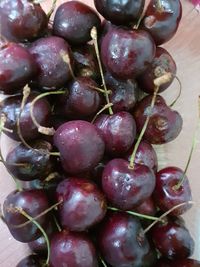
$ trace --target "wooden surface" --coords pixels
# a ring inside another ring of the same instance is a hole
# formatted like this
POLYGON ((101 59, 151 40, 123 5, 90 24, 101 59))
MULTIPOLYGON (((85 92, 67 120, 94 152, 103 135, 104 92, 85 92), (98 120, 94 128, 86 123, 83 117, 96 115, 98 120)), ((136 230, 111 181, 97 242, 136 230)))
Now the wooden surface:
MULTIPOLYGON (((187 1, 182 1, 184 7, 183 12, 183 19, 176 37, 168 43, 165 46, 176 60, 178 67, 178 76, 182 82, 183 88, 182 96, 175 106, 174 108, 178 110, 183 116, 184 124, 183 130, 180 136, 175 141, 163 146, 158 149, 158 153, 160 158, 160 166, 162 167, 171 165, 184 168, 186 164, 189 152, 191 147, 192 137, 196 124, 197 126, 198 111, 197 100, 200 93, 200 84, 199 80, 200 66, 200 15, 194 10, 192 5, 187 1)), ((196 203, 194 208, 185 215, 186 222, 196 242, 195 258, 200 260, 200 179, 200 167, 199 163, 200 155, 200 143, 198 145, 188 172, 188 176, 190 180, 193 192, 193 198, 196 203)), ((12 238, 6 226, 0 221, 0 267, 15 267, 18 261, 28 253, 27 245, 19 243, 12 238)), ((12 180, 8 175, 2 166, 0 169, 0 203, 2 204, 6 196, 14 187, 12 180)), ((164 95, 169 103, 173 100, 177 93, 178 88, 178 84, 175 82, 164 95)), ((1 143, 4 154, 14 145, 4 136, 2 136, 1 143)), ((47 6, 49 1, 44 1, 45 9, 47 6)), ((86 1, 91 3, 94 1, 86 1)))

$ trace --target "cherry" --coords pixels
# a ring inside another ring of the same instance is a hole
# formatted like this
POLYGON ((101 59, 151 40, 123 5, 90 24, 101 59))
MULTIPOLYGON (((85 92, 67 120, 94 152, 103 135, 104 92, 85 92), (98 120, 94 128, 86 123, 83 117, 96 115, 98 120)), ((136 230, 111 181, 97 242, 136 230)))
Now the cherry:
POLYGON ((182 15, 182 5, 180 1, 178 0, 151 0, 147 8, 145 16, 142 23, 142 27, 152 35, 157 45, 160 45, 170 40, 175 34, 178 28, 182 15))
POLYGON ((101 25, 101 21, 97 13, 90 7, 78 1, 70 1, 64 3, 60 5, 56 12, 53 25, 53 34, 65 38, 69 43, 75 45, 79 45, 87 43, 91 39, 90 34, 91 29, 95 26, 99 29, 101 25))
POLYGON ((151 197, 148 198, 141 203, 143 204, 141 204, 134 209, 137 212, 141 214, 153 216, 155 215, 157 210, 156 207, 155 203, 151 197))
POLYGON ((148 166, 136 164, 133 169, 129 167, 129 162, 123 159, 113 159, 106 165, 103 172, 102 181, 102 188, 107 198, 114 206, 123 210, 130 210, 138 206, 143 203, 146 199, 150 197, 155 187, 155 176, 152 170, 147 167, 148 166))
POLYGON ((74 178, 74 177, 65 180, 58 185, 56 192, 58 202, 63 201, 59 207, 59 213, 60 221, 63 227, 72 231, 83 231, 88 229, 88 228, 101 221, 105 215, 106 211, 106 201, 104 196, 99 190, 96 185, 88 180, 80 178, 74 178))
POLYGON ((95 5, 100 14, 105 18, 115 24, 126 25, 137 21, 142 14, 144 6, 145 0, 129 0, 125 1, 115 0, 94 0, 95 5))
POLYGON ((59 127, 56 132, 54 136, 54 142, 56 146, 60 152, 61 156, 62 164, 63 167, 66 172, 72 174, 76 174, 84 172, 93 169, 103 157, 105 146, 104 142, 101 136, 95 127, 95 126, 90 123, 85 121, 78 120, 76 121, 71 121, 64 124, 59 127))
MULTIPOLYGON (((26 217, 21 213, 21 209, 33 218, 39 215, 46 210, 49 206, 47 197, 43 190, 30 190, 28 191, 14 191, 9 194, 4 202, 3 209, 4 219, 13 237, 17 240, 21 242, 29 242, 34 240, 38 238, 41 234, 41 233, 37 226, 33 223, 28 221, 26 217), (26 225, 22 226, 20 225, 26 223, 26 225)), ((38 225, 45 226, 47 222, 47 216, 43 215, 37 219, 38 225)))
MULTIPOLYGON (((140 143, 136 153, 134 162, 138 164, 140 164, 145 165, 151 169, 155 172, 157 171, 158 166, 158 162, 157 155, 152 145, 148 142, 144 140, 143 139, 140 143)), ((133 151, 134 147, 131 147, 125 156, 125 160, 126 158, 129 162, 130 161, 133 151)), ((135 146, 135 145, 136 144, 132 145, 135 146)))
POLYGON ((87 77, 97 80, 100 78, 99 71, 98 63, 97 63, 95 51, 93 46, 89 44, 87 44, 80 47, 75 47, 73 50, 73 55, 75 62, 75 72, 77 76, 82 77, 87 77))
MULTIPOLYGON (((158 206, 162 211, 166 211, 179 204, 188 202, 192 200, 192 195, 190 186, 188 178, 187 178, 182 170, 176 167, 168 167, 159 171, 156 176, 156 186, 153 194, 155 202, 156 202, 158 206), (182 179, 184 175, 186 177, 185 178, 183 182, 180 186, 178 189, 177 186, 182 179)), ((188 209, 192 208, 190 204, 187 204, 173 211, 172 214, 176 216, 185 213, 188 209)))
POLYGON ((161 259, 157 262, 156 267, 200 267, 200 261, 199 261, 192 259, 183 259, 172 261, 161 259))
POLYGON ((101 99, 99 92, 94 89, 98 87, 98 86, 95 81, 88 77, 79 77, 68 85, 69 92, 68 92, 63 96, 58 97, 58 101, 56 107, 56 109, 57 113, 70 118, 76 118, 85 117, 93 115, 98 111, 100 107, 101 99))
POLYGON ((104 139, 106 147, 106 151, 112 155, 120 155, 125 153, 129 150, 133 143, 136 135, 136 127, 135 122, 131 114, 127 112, 123 111, 112 115, 109 115, 103 114, 98 117, 95 122, 95 126, 98 128, 104 139))
POLYGON ((109 216, 103 225, 102 225, 98 235, 98 244, 103 257, 111 266, 116 267, 123 267, 125 266, 130 267, 143 266, 142 263, 144 257, 149 251, 149 246, 148 242, 146 238, 142 233, 142 228, 139 220, 133 217, 123 213, 116 213, 108 215, 109 216))
POLYGON ((50 263, 52 267, 62 266, 85 267, 98 267, 96 251, 94 246, 90 240, 85 234, 81 233, 70 232, 66 231, 62 231, 63 232, 55 233, 51 241, 51 246, 50 263))
POLYGON ((4 37, 11 41, 18 42, 24 42, 28 40, 31 40, 40 36, 44 34, 47 29, 48 20, 47 16, 39 4, 34 3, 34 1, 24 0, 1 0, 0 5, 0 15, 1 19, 0 23, 1 33, 4 37))
MULTIPOLYGON (((38 131, 38 127, 34 124, 30 114, 30 110, 31 102, 39 95, 35 92, 32 92, 29 96, 21 114, 20 118, 19 117, 21 106, 22 100, 22 96, 20 95, 11 96, 3 100, 0 104, 0 113, 5 115, 6 119, 5 127, 14 131, 12 132, 5 131, 5 134, 15 140, 20 140, 18 129, 17 121, 19 119, 19 123, 21 132, 21 134, 25 140, 32 140, 40 136, 38 131)), ((51 113, 51 108, 49 104, 46 99, 42 98, 36 102, 33 108, 33 112, 34 116, 39 124, 43 126, 48 126, 51 113)))
POLYGON ((16 267, 42 267, 44 262, 42 258, 41 260, 38 256, 39 255, 30 255, 20 261, 17 265, 16 267))
POLYGON ((182 129, 182 125, 183 123, 181 115, 176 111, 171 110, 167 105, 165 101, 162 97, 158 95, 153 109, 151 107, 152 96, 147 96, 142 99, 137 105, 134 111, 134 116, 136 123, 138 131, 141 131, 144 125, 147 115, 150 114, 150 120, 147 127, 146 131, 143 138, 152 144, 161 144, 169 142, 175 139, 180 133, 182 129))
POLYGON ((127 30, 117 27, 119 28, 112 28, 108 31, 106 35, 102 37, 101 50, 101 58, 104 65, 109 72, 115 77, 123 80, 127 79, 131 79, 145 71, 148 66, 152 61, 155 55, 156 48, 153 40, 151 36, 147 32, 139 30, 127 30))
POLYGON ((194 242, 189 232, 186 228, 181 220, 177 218, 175 220, 168 217, 165 223, 157 223, 153 228, 151 231, 151 236, 154 242, 156 249, 158 249, 162 256, 172 260, 176 259, 187 258, 189 257, 193 254, 194 250, 194 242))
POLYGON ((29 50, 34 57, 38 65, 39 69, 39 74, 34 81, 39 89, 50 90, 58 89, 64 86, 66 82, 70 80, 72 75, 73 62, 73 58, 70 46, 68 44, 64 39, 58 37, 53 36, 49 37, 43 38, 37 40, 31 44, 31 46, 29 50))
POLYGON ((115 79, 111 74, 107 72, 105 75, 105 81, 107 86, 110 91, 111 89, 111 93, 109 97, 110 98, 110 102, 113 104, 112 108, 114 112, 124 111, 128 111, 132 109, 135 105, 138 97, 138 88, 137 83, 133 80, 122 81, 120 80, 115 79))
POLYGON ((37 66, 32 56, 27 49, 18 44, 12 43, 7 43, 0 46, 0 90, 5 94, 13 94, 17 92, 34 78, 37 72, 37 66))
POLYGON ((52 148, 51 144, 45 141, 41 140, 37 140, 30 144, 33 149, 28 148, 24 144, 20 144, 13 149, 8 154, 6 158, 6 165, 8 170, 13 174, 15 178, 25 181, 30 181, 36 179, 40 179, 44 180, 50 173, 53 169, 53 162, 50 158, 50 152, 52 148))
POLYGON ((153 94, 155 89, 154 81, 156 78, 161 76, 166 72, 172 73, 173 75, 170 81, 161 85, 158 92, 162 92, 168 88, 172 83, 176 74, 177 67, 175 62, 171 55, 165 49, 161 47, 157 47, 156 50, 156 54, 154 59, 145 72, 140 75, 137 80, 141 89, 145 92, 149 94, 153 94))

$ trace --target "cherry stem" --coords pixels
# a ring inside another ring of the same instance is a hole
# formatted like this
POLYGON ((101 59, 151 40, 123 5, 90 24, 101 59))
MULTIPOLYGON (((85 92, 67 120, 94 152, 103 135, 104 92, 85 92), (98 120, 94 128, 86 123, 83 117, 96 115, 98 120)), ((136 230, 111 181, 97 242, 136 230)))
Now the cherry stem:
POLYGON ((23 210, 20 208, 16 208, 16 210, 17 210, 25 217, 31 222, 36 225, 39 230, 40 230, 44 237, 46 241, 47 247, 47 254, 46 265, 48 266, 50 258, 50 242, 48 237, 45 231, 41 225, 34 219, 30 216, 23 210))
POLYGON ((176 75, 175 78, 178 82, 179 84, 179 91, 178 95, 174 101, 170 104, 170 107, 173 107, 176 103, 180 97, 182 92, 182 84, 180 80, 176 75))
POLYGON ((71 66, 71 61, 69 56, 66 52, 62 51, 61 50, 60 55, 65 63, 68 64, 69 68, 69 70, 73 79, 75 80, 76 79, 75 75, 71 66))
POLYGON ((110 104, 107 104, 96 114, 91 122, 93 124, 98 116, 105 110, 108 109, 114 105, 112 103, 108 103, 110 104))
POLYGON ((198 102, 199 112, 199 119, 195 132, 193 136, 191 149, 189 155, 187 163, 185 168, 184 173, 181 178, 177 185, 174 186, 174 190, 176 190, 176 191, 180 189, 180 188, 184 182, 186 178, 186 174, 190 165, 192 158, 194 152, 196 148, 198 142, 197 141, 199 136, 200 122, 200 95, 199 98, 198 102))
POLYGON ((56 7, 57 0, 53 0, 51 8, 47 15, 47 16, 49 20, 54 11, 56 7))
POLYGON ((54 214, 52 215, 56 226, 59 232, 63 231, 62 230, 54 214))
MULTIPOLYGON (((98 43, 98 36, 96 27, 93 27, 91 31, 91 37, 94 42, 94 45, 97 58, 100 72, 103 85, 104 89, 104 92, 107 104, 109 105, 110 104, 109 95, 106 83, 104 77, 102 65, 101 63, 99 50, 98 43)), ((109 110, 110 115, 113 115, 113 112, 111 107, 110 105, 109 110)))
POLYGON ((50 157, 51 156, 60 157, 60 152, 49 152, 50 157))
POLYGON ((103 259, 102 257, 99 257, 101 262, 103 266, 103 267, 107 267, 107 265, 103 259))
MULTIPOLYGON (((131 211, 123 211, 126 213, 130 215, 138 217, 144 219, 156 221, 160 221, 163 222, 163 220, 157 217, 152 216, 138 213, 131 211)), ((122 212, 122 210, 112 207, 108 207, 108 211, 109 210, 117 212, 122 212)))
POLYGON ((146 228, 143 233, 145 234, 151 230, 153 226, 157 224, 159 221, 160 220, 162 220, 168 215, 172 213, 173 211, 186 205, 191 205, 196 204, 192 201, 187 201, 189 202, 185 202, 175 206, 163 214, 159 217, 159 220, 153 222, 153 223, 146 228))
POLYGON ((133 153, 132 154, 130 160, 129 168, 132 169, 134 169, 134 163, 137 151, 140 144, 145 133, 149 122, 152 115, 152 113, 156 100, 157 95, 158 93, 159 87, 163 84, 167 82, 172 78, 172 74, 171 73, 167 73, 162 76, 155 79, 154 82, 155 87, 154 92, 151 103, 150 108, 150 110, 147 116, 141 132, 134 147, 133 153))
MULTIPOLYGON (((102 89, 91 85, 87 84, 88 88, 89 86, 90 88, 95 90, 101 93, 105 94, 105 90, 102 89)), ((110 90, 108 90, 108 94, 111 94, 113 92, 110 90)))
POLYGON ((37 121, 34 115, 34 107, 37 101, 44 97, 51 95, 55 95, 64 94, 67 92, 65 91, 54 91, 52 92, 46 92, 42 94, 41 94, 34 98, 35 99, 31 102, 30 109, 30 114, 33 122, 38 129, 38 133, 39 132, 45 135, 50 135, 50 136, 54 135, 55 131, 53 127, 51 128, 41 126, 37 121))
POLYGON ((0 132, 5 131, 11 133, 13 133, 13 130, 11 129, 6 128, 5 125, 6 121, 6 117, 5 114, 1 114, 0 119, 0 132))

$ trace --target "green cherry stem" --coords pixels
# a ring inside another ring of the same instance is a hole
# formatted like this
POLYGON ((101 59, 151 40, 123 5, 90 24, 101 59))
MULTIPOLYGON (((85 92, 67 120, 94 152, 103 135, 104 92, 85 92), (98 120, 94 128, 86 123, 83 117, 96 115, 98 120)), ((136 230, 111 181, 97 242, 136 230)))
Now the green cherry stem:
POLYGON ((178 95, 174 101, 168 106, 173 107, 179 99, 181 95, 182 91, 182 84, 180 80, 176 75, 175 78, 178 82, 179 84, 179 91, 178 95))
POLYGON ((103 267, 107 267, 107 265, 103 259, 102 257, 99 257, 101 262, 103 266, 103 267))
POLYGON ((56 7, 57 0, 53 0, 51 8, 47 15, 47 16, 49 20, 54 11, 56 7))
POLYGON ((108 109, 114 105, 112 103, 108 103, 110 104, 107 104, 96 114, 91 122, 93 124, 98 116, 105 110, 108 109))

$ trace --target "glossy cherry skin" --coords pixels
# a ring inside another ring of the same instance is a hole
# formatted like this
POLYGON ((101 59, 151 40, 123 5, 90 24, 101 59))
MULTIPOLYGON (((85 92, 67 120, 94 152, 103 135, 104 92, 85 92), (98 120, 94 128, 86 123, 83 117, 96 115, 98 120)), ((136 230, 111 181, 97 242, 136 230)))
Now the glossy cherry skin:
POLYGON ((183 259, 171 261, 163 259, 160 259, 157 263, 155 267, 200 267, 200 261, 199 261, 192 259, 183 259))
POLYGON ((144 266, 141 264, 143 257, 147 254, 149 250, 149 246, 148 242, 146 238, 143 234, 143 230, 140 223, 138 219, 123 213, 114 213, 109 216, 105 222, 101 227, 98 236, 98 243, 100 251, 103 257, 107 263, 114 267, 131 267, 144 266))
POLYGON ((42 267, 44 263, 44 260, 41 259, 37 256, 39 255, 31 255, 29 256, 28 256, 20 261, 17 265, 16 267, 42 267))
POLYGON ((152 198, 153 197, 150 197, 148 198, 141 203, 143 204, 141 204, 134 209, 137 212, 141 214, 153 216, 156 214, 157 210, 156 206, 152 198))
POLYGON ((27 49, 17 44, 13 43, 9 43, 2 45, 0 43, 0 91, 1 91, 5 94, 14 94, 24 87, 26 84, 30 82, 32 78, 36 75, 37 71, 37 66, 34 60, 34 59, 27 49))
POLYGON ((56 112, 61 115, 66 117, 75 119, 76 118, 82 118, 96 114, 100 108, 101 101, 101 97, 99 92, 93 88, 98 86, 95 81, 88 77, 80 77, 75 80, 72 81, 68 86, 69 91, 67 91, 65 95, 61 95, 58 99, 58 101, 56 104, 56 112))
POLYGON ((93 45, 87 44, 79 47, 75 47, 73 50, 73 55, 75 62, 75 70, 76 76, 83 77, 87 77, 97 80, 100 78, 99 68, 96 56, 95 50, 93 45))
POLYGON ((135 22, 142 14, 144 6, 145 0, 130 0, 124 1, 116 0, 118 1, 108 0, 94 0, 95 5, 99 13, 105 18, 115 24, 124 25, 126 25, 135 22))
POLYGON ((169 55, 168 51, 161 47, 157 47, 156 50, 156 54, 154 59, 145 72, 140 75, 137 80, 141 89, 145 92, 149 94, 153 94, 155 89, 154 80, 159 77, 163 75, 167 72, 169 72, 173 75, 170 81, 160 86, 159 91, 160 92, 162 92, 168 88, 172 83, 176 74, 177 69, 176 64, 174 60, 170 54, 169 55))
POLYGON ((147 8, 142 24, 142 28, 143 28, 151 34, 155 41, 157 45, 160 45, 170 40, 175 34, 178 28, 180 21, 182 17, 182 5, 180 0, 166 0, 162 1, 158 0, 151 0, 147 8))
POLYGON ((58 89, 64 86, 71 78, 71 73, 69 65, 70 64, 73 70, 73 57, 71 49, 67 42, 63 39, 55 36, 50 37, 42 38, 32 43, 29 50, 34 57, 38 65, 39 69, 39 74, 34 81, 38 88, 45 90, 53 90, 58 89), (69 62, 68 64, 67 59, 69 62))
POLYGON ((143 165, 135 164, 134 169, 129 168, 129 162, 123 159, 113 159, 105 166, 102 177, 102 188, 107 198, 114 206, 123 210, 129 210, 134 208, 138 206, 143 203, 146 199, 150 197, 155 187, 155 176, 152 170, 150 170, 147 166, 143 165))
POLYGON ((30 181, 36 179, 40 179, 44 180, 53 169, 53 161, 50 157, 50 152, 52 148, 51 144, 45 141, 39 140, 34 142, 30 144, 33 149, 31 149, 22 144, 20 144, 14 148, 14 149, 9 152, 6 158, 6 166, 10 172, 14 175, 14 177, 20 180, 26 181, 30 181))
POLYGON ((109 91, 110 90, 111 90, 111 94, 109 96, 110 101, 113 105, 112 108, 114 112, 127 111, 131 110, 135 105, 137 101, 138 97, 138 88, 137 83, 133 80, 122 81, 120 80, 115 79, 112 75, 107 72, 104 77, 109 91))
MULTIPOLYGON (((14 131, 12 132, 5 131, 5 134, 11 138, 18 141, 20 140, 17 129, 17 122, 21 107, 22 99, 22 95, 14 95, 16 96, 11 96, 3 100, 0 104, 0 113, 6 115, 6 120, 5 127, 14 131)), ((40 136, 37 126, 33 123, 30 112, 30 107, 31 103, 38 95, 38 93, 32 92, 28 98, 20 117, 20 127, 22 136, 26 140, 32 140, 40 136)), ((33 110, 33 114, 37 121, 41 126, 48 126, 51 114, 51 108, 48 102, 44 97, 35 103, 33 110)))
POLYGON ((95 224, 101 221, 105 215, 106 211, 106 201, 104 196, 94 183, 93 183, 88 180, 81 178, 74 178, 74 177, 65 180, 59 184, 56 190, 57 202, 63 201, 59 207, 59 214, 61 225, 66 229, 73 231, 84 231, 95 224))
POLYGON ((148 66, 152 61, 155 55, 156 48, 153 40, 151 36, 147 32, 139 30, 129 30, 121 28, 116 27, 109 30, 106 35, 102 37, 101 48, 101 58, 104 65, 107 70, 116 78, 124 80, 131 79, 145 71, 148 66))
MULTIPOLYGON (((157 171, 158 165, 158 160, 156 152, 153 147, 150 143, 144 140, 143 139, 140 143, 138 148, 136 154, 134 162, 138 164, 145 165, 147 166, 155 172, 157 171)), ((131 147, 127 153, 124 158, 130 161, 134 148, 135 144, 131 147)))
POLYGON ((102 136, 105 142, 106 147, 106 151, 110 154, 116 156, 126 153, 129 150, 133 143, 135 139, 136 133, 136 127, 135 122, 131 114, 127 112, 122 111, 112 115, 108 115, 104 114, 100 115, 96 120, 94 124, 98 129, 102 136))
MULTIPOLYGON (((182 179, 184 176, 184 172, 180 169, 176 167, 168 167, 159 171, 156 176, 156 186, 153 195, 155 201, 160 209, 165 212, 178 205, 185 202, 192 201, 192 195, 190 186, 188 178, 187 179, 186 175, 184 181, 178 190, 176 187, 182 179)), ((191 204, 187 204, 183 206, 179 208, 178 208, 171 213, 176 216, 177 216, 181 215, 191 208, 191 204)))
POLYGON ((185 259, 189 257, 193 254, 194 250, 194 241, 191 236, 189 232, 184 225, 184 224, 181 220, 177 218, 176 220, 169 218, 167 218, 165 223, 158 223, 155 225, 151 231, 151 236, 155 245, 156 249, 160 252, 162 256, 171 260, 178 259, 185 259))
POLYGON ((62 267, 66 266, 75 267, 98 267, 96 251, 94 246, 90 240, 85 234, 81 233, 70 232, 66 231, 62 231, 62 232, 55 233, 51 241, 51 246, 50 261, 51 267, 62 267))
POLYGON ((101 25, 101 21, 97 13, 90 7, 81 2, 77 1, 70 1, 64 3, 60 5, 56 12, 53 25, 53 31, 54 35, 60 36, 67 40, 70 44, 75 45, 79 45, 87 43, 91 38, 90 33, 92 28, 95 27, 99 29, 101 25))
MULTIPOLYGON (((45 211, 49 206, 48 200, 46 194, 41 190, 30 190, 28 191, 14 191, 9 194, 5 200, 3 206, 3 210, 4 218, 10 232, 15 239, 19 241, 24 243, 32 241, 36 239, 42 234, 36 225, 32 223, 30 223, 24 226, 17 228, 15 227, 28 221, 28 219, 19 212, 21 211, 14 209, 17 208, 21 209, 33 218, 45 211)), ((37 222, 43 227, 47 224, 47 215, 44 215, 37 219, 37 222)))
POLYGON ((59 127, 56 132, 54 136, 54 142, 61 154, 62 165, 64 169, 67 173, 74 174, 78 174, 90 170, 98 164, 102 158, 104 154, 105 146, 103 139, 98 131, 95 126, 90 123, 85 121, 78 120, 76 121, 71 121, 64 124, 59 127))
POLYGON ((4 37, 10 41, 19 42, 24 42, 28 40, 31 40, 40 36, 45 32, 47 28, 48 20, 47 16, 39 4, 34 3, 34 1, 22 0, 1 0, 0 5, 0 16, 1 18, 0 23, 1 33, 4 37))
POLYGON ((135 108, 134 112, 134 116, 136 123, 138 132, 141 132, 147 117, 147 114, 150 114, 150 120, 144 135, 144 139, 153 144, 162 144, 167 143, 174 140, 180 133, 182 129, 183 120, 181 116, 178 112, 173 110, 169 107, 167 105, 164 99, 159 95, 158 95, 153 109, 151 111, 152 96, 146 96, 139 102, 135 108))

